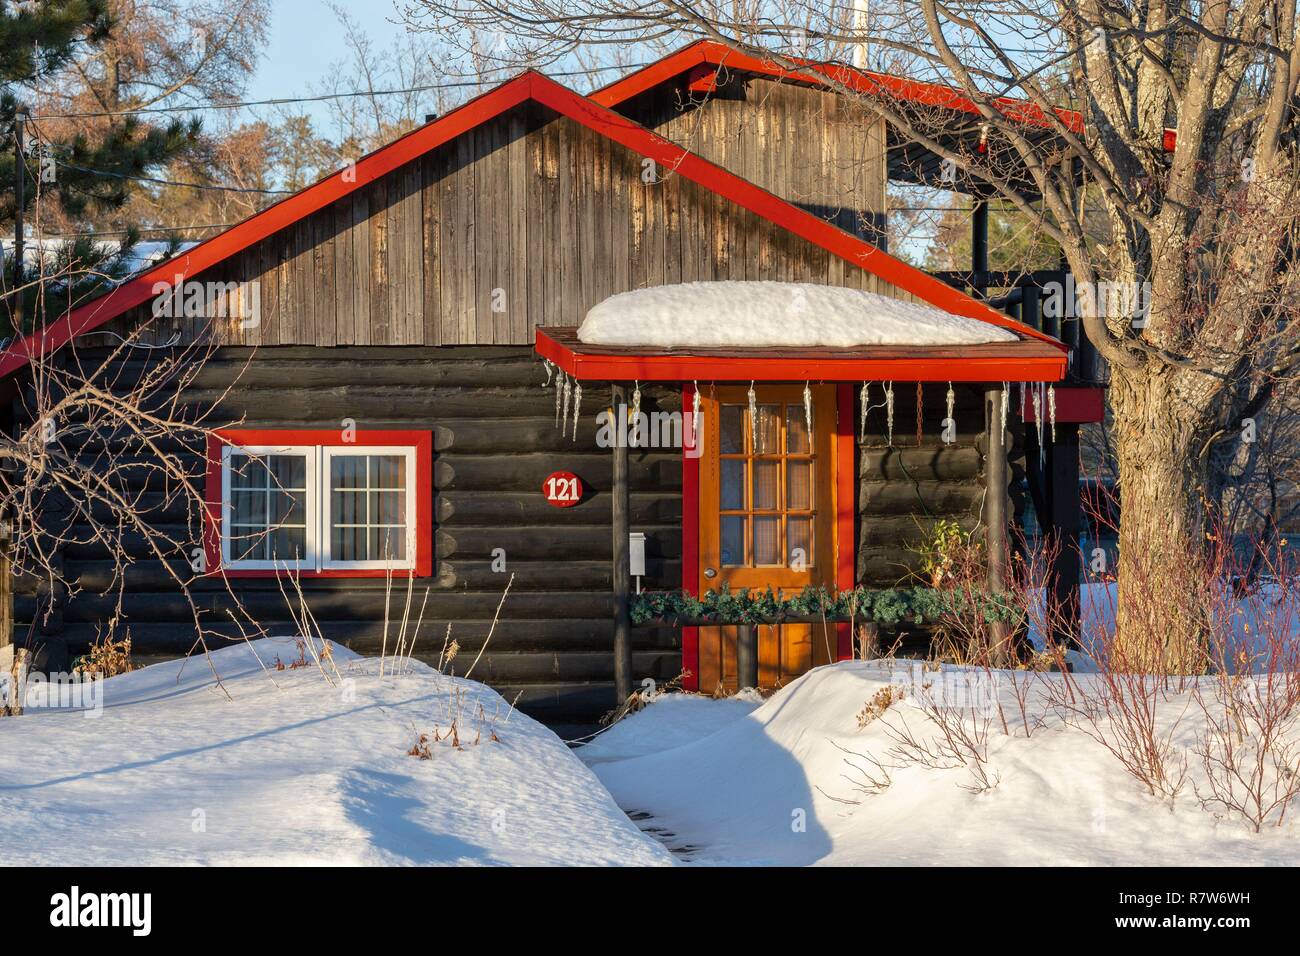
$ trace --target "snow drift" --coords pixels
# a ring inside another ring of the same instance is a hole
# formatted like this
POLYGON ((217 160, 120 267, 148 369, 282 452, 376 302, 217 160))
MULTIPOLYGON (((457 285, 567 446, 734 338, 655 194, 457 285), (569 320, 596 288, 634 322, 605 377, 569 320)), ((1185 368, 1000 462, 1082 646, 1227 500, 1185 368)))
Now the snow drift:
POLYGON ((659 286, 616 294, 591 308, 577 332, 580 342, 593 345, 673 347, 846 347, 876 345, 962 345, 1017 341, 1016 334, 991 324, 948 313, 932 306, 894 299, 866 291, 813 284, 760 281, 715 281, 659 286))
POLYGON ((300 657, 293 639, 232 646, 213 653, 213 663, 234 701, 222 694, 203 658, 159 664, 104 681, 102 714, 31 709, 22 717, 0 719, 0 854, 6 864, 113 865, 471 864, 592 865, 672 863, 669 853, 629 822, 594 777, 549 730, 510 708, 500 696, 482 684, 444 676, 416 661, 407 673, 378 677, 378 660, 333 647, 339 677, 332 687, 313 664, 277 671, 275 659, 289 665, 300 657), (429 760, 407 755, 419 735, 438 727, 445 739, 428 743, 429 760), (460 713, 460 750, 445 738, 453 713, 460 713))
MULTIPOLYGON (((998 782, 990 791, 972 792, 968 771, 912 765, 888 771, 893 781, 879 793, 862 793, 860 766, 875 772, 868 757, 886 761, 893 742, 885 722, 923 732, 927 717, 907 697, 861 728, 855 717, 881 688, 898 685, 901 662, 847 662, 815 669, 773 695, 757 709, 729 703, 704 724, 711 732, 683 745, 680 729, 682 714, 723 704, 699 697, 691 707, 654 704, 611 730, 594 754, 593 769, 620 804, 675 848, 692 847, 686 858, 705 864, 858 865, 1295 865, 1300 859, 1295 822, 1253 833, 1243 823, 1202 810, 1191 786, 1172 804, 1149 795, 1099 743, 1077 728, 1050 721, 1030 736, 989 732, 988 763, 998 782), (651 753, 661 723, 668 726, 670 748, 651 753)), ((1175 742, 1187 747, 1196 728, 1188 720, 1175 742)), ((1005 680, 998 691, 1010 713, 1016 707, 1005 680)), ((958 669, 945 668, 943 674, 927 672, 926 681, 941 681, 958 669)))

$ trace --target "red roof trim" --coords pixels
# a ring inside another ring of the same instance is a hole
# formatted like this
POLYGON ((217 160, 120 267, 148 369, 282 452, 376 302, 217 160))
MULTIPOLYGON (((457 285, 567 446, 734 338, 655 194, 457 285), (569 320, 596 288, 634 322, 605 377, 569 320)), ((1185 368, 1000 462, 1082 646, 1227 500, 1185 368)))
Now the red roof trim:
MULTIPOLYGON (((982 116, 974 100, 952 87, 857 69, 846 65, 821 64, 789 58, 806 65, 806 71, 794 72, 766 59, 741 53, 715 41, 702 40, 591 94, 589 99, 611 108, 700 64, 765 75, 780 79, 823 85, 829 80, 864 94, 888 94, 910 102, 982 116)), ((1046 128, 1053 125, 1040 107, 1024 100, 1002 97, 992 101, 1008 118, 1046 128)), ((1056 115, 1072 132, 1083 132, 1083 116, 1077 111, 1057 107, 1056 115)))
POLYGON ((960 358, 936 356, 919 347, 915 353, 885 357, 770 356, 746 354, 725 357, 684 353, 658 354, 587 352, 560 341, 542 327, 535 331, 535 352, 578 381, 817 381, 827 382, 896 381, 942 382, 1056 382, 1062 380, 1069 366, 1066 353, 1029 344, 1025 354, 980 354, 975 350, 960 358))
POLYGON ((533 100, 656 162, 818 246, 943 310, 1017 331, 1021 335, 1063 345, 826 222, 540 74, 530 71, 472 100, 438 120, 421 127, 359 160, 351 170, 342 170, 126 282, 109 293, 79 307, 44 330, 14 344, 0 356, 0 378, 25 365, 33 355, 61 347, 76 336, 90 332, 151 298, 155 282, 186 278, 208 268, 525 101, 533 100))
MULTIPOLYGON (((705 72, 722 67, 797 82, 824 85, 830 80, 864 94, 887 94, 910 102, 979 116, 983 115, 973 100, 955 88, 886 74, 859 70, 845 65, 831 65, 806 62, 806 72, 789 71, 774 62, 737 52, 716 41, 700 40, 661 60, 593 92, 588 98, 604 106, 614 108, 631 98, 691 70, 690 89, 695 92, 711 92, 705 72)), ((992 102, 1006 117, 1030 125, 1049 128, 1052 124, 1041 108, 1022 99, 1000 97, 992 102)), ((1080 111, 1057 107, 1056 116, 1071 132, 1084 133, 1085 124, 1080 111)), ((1177 130, 1165 129, 1162 145, 1167 152, 1174 152, 1177 130)))

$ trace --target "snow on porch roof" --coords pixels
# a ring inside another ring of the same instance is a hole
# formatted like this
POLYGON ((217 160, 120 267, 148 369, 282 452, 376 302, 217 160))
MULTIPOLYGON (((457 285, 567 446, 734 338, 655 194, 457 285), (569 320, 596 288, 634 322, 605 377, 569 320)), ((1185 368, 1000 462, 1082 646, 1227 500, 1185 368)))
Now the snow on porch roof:
POLYGON ((1058 343, 956 315, 928 306, 854 290, 800 283, 720 281, 656 287, 615 295, 591 309, 580 328, 538 328, 535 343, 536 352, 575 379, 613 381, 856 381, 871 380, 988 382, 999 381, 1060 381, 1065 375, 1069 356, 1058 343))
POLYGON ((951 313, 931 305, 893 298, 858 289, 799 282, 723 280, 664 285, 615 294, 590 309, 578 330, 578 340, 586 345, 654 346, 664 348, 825 347, 967 345, 1017 341, 1019 336, 1005 328, 951 313))

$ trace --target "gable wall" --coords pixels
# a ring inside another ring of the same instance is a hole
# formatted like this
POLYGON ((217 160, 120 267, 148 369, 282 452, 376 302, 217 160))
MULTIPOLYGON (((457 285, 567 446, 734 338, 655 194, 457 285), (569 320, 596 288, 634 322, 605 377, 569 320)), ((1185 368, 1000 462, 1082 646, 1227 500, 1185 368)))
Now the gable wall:
MULTIPOLYGON (((862 288, 905 299, 911 296, 669 170, 657 170, 659 180, 646 184, 643 158, 577 123, 534 104, 525 104, 369 185, 192 279, 198 281, 257 281, 261 300, 260 324, 249 327, 237 320, 220 323, 219 342, 230 345, 393 345, 532 344, 535 325, 577 325, 591 306, 619 291, 682 281, 726 279, 805 281, 862 288)), ((803 166, 802 156, 768 156, 762 169, 742 163, 734 171, 763 180, 803 166)), ((203 319, 159 320, 154 339, 197 335, 203 319)), ((142 306, 115 323, 117 332, 149 315, 151 306, 142 306)), ((683 144, 704 149, 721 140, 711 135, 683 144)), ((783 88, 775 97, 810 91, 783 88)))
POLYGON ((886 210, 886 137, 884 120, 840 94, 763 77, 732 75, 712 94, 689 93, 684 78, 653 88, 618 107, 619 111, 677 143, 810 212, 884 248, 884 214, 886 210))

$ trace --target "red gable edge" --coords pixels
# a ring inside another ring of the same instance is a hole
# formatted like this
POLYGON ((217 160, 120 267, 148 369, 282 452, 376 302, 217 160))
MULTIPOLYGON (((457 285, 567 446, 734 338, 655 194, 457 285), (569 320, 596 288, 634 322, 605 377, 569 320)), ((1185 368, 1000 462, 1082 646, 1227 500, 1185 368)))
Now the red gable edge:
POLYGON ((183 279, 209 268, 430 151, 528 100, 539 103, 661 165, 942 310, 1014 331, 1021 336, 1045 341, 1067 350, 1060 342, 1019 322, 708 161, 537 72, 529 71, 475 98, 441 118, 415 130, 359 160, 350 181, 340 171, 276 203, 223 232, 129 280, 108 293, 82 305, 42 330, 12 344, 0 357, 0 379, 27 364, 33 356, 62 347, 78 335, 89 333, 153 297, 156 282, 183 279))
MULTIPOLYGON (((635 96, 691 70, 726 68, 769 76, 779 79, 825 86, 828 80, 867 95, 887 94, 909 102, 981 116, 979 108, 967 95, 952 87, 857 69, 846 65, 828 65, 793 59, 807 66, 804 72, 790 71, 774 62, 740 53, 714 40, 700 40, 657 62, 611 83, 588 96, 592 101, 612 109, 635 96)), ((1052 123, 1039 106, 1021 99, 1001 97, 992 102, 1007 118, 1042 128, 1052 128, 1052 123)), ((1055 108, 1056 117, 1073 133, 1084 133, 1085 126, 1082 114, 1074 109, 1055 108)), ((1177 130, 1165 129, 1162 144, 1166 152, 1174 152, 1177 130)), ((692 74, 701 92, 708 92, 708 77, 692 74)))

